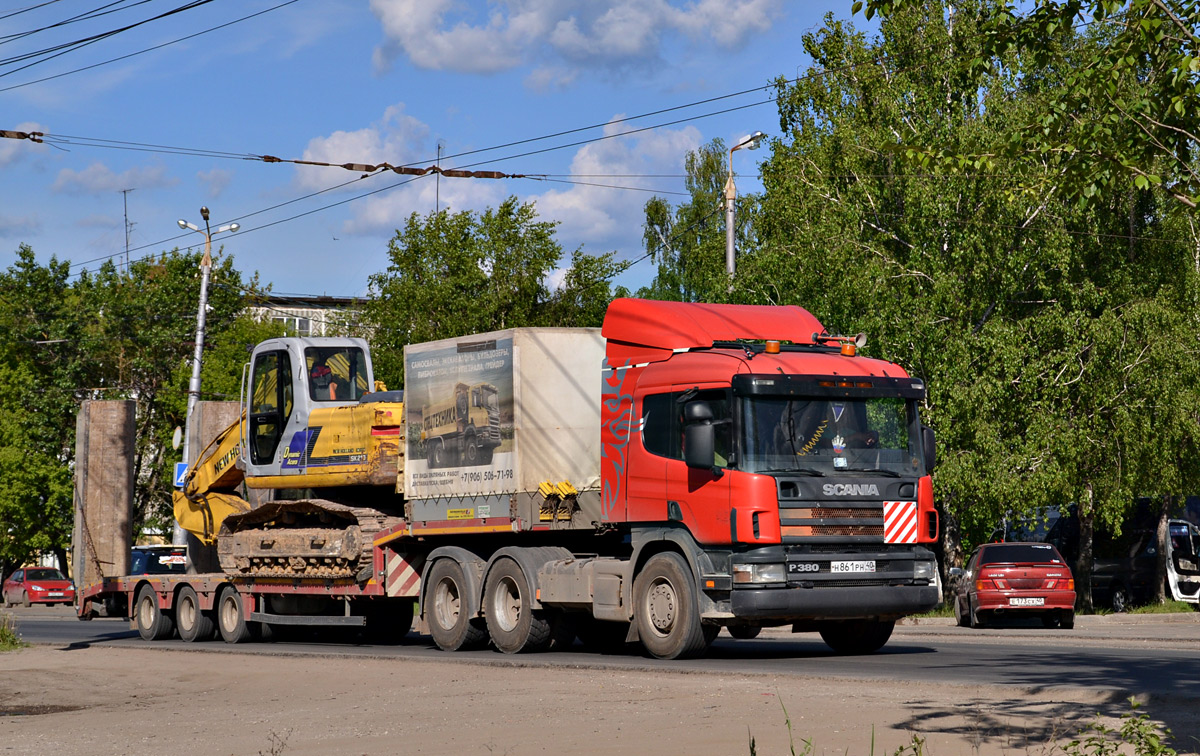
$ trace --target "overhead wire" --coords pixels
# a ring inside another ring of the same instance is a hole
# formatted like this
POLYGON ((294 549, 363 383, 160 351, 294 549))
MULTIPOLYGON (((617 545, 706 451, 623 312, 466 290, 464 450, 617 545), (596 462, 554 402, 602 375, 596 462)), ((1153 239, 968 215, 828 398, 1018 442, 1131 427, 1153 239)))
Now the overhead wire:
POLYGON ((131 58, 201 36, 268 13, 298 2, 300 0, 286 0, 277 5, 194 33, 147 48, 93 64, 37 79, 6 87, 0 88, 0 93, 60 78, 131 58))
POLYGON ((76 23, 127 10, 137 6, 152 2, 155 0, 138 0, 132 5, 126 5, 121 8, 113 8, 113 6, 123 5, 126 0, 116 0, 98 8, 78 14, 61 21, 41 27, 7 35, 0 35, 0 44, 3 44, 28 37, 42 32, 76 23))

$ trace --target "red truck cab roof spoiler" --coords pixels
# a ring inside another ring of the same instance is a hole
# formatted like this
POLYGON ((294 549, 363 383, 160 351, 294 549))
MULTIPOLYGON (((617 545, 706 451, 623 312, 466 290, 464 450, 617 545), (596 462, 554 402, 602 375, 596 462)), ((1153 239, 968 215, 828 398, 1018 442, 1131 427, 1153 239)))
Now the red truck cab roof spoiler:
POLYGON ((669 358, 674 351, 692 348, 708 348, 719 342, 779 340, 796 344, 813 344, 813 334, 825 331, 815 316, 799 306, 777 306, 687 303, 627 298, 617 298, 609 305, 601 332, 607 341, 608 365, 615 367, 661 361, 669 358))

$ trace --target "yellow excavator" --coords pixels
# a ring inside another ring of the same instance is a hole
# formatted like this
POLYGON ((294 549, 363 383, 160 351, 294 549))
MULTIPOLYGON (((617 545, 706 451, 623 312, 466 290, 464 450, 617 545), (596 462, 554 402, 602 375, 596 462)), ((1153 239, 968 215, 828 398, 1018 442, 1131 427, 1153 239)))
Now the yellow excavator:
POLYGON ((256 346, 243 376, 240 417, 207 445, 187 472, 182 489, 174 493, 174 514, 180 525, 206 545, 216 544, 220 564, 225 573, 271 577, 346 578, 371 568, 371 535, 402 521, 404 502, 397 488, 403 465, 403 391, 388 391, 374 380, 368 345, 360 338, 288 338, 271 339, 256 346), (251 507, 250 498, 265 502, 251 507))

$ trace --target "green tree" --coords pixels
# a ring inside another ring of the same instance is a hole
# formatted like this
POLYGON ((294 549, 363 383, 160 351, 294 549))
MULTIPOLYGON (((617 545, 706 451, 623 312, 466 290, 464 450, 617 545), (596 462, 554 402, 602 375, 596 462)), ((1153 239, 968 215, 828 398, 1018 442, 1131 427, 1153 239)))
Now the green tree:
POLYGON ((9 389, 0 394, 0 573, 5 574, 39 552, 56 552, 63 568, 73 513, 71 470, 78 391, 90 381, 83 344, 84 317, 69 280, 69 263, 52 258, 46 266, 38 265, 31 247, 20 245, 15 263, 0 275, 0 380, 9 389))
POLYGON ((496 208, 481 213, 440 211, 423 217, 413 213, 389 243, 389 268, 371 277, 371 296, 364 308, 364 318, 370 328, 376 374, 393 387, 401 385, 403 375, 402 352, 404 345, 462 335, 523 326, 599 326, 612 293, 608 282, 619 269, 611 254, 593 256, 576 249, 560 288, 552 292, 547 282, 564 253, 555 238, 554 223, 537 220, 534 206, 509 198, 496 208))
MULTIPOLYGON (((973 26, 978 47, 948 62, 983 87, 1004 76, 1016 53, 1029 59, 1028 73, 1050 68, 1064 71, 1059 87, 1037 89, 1038 107, 1027 112, 1008 134, 970 150, 949 147, 906 133, 896 140, 923 164, 937 163, 944 167, 1035 167, 1029 186, 1040 187, 1054 182, 1069 197, 1084 200, 1133 187, 1163 186, 1169 196, 1191 209, 1200 197, 1200 174, 1195 159, 1200 140, 1194 117, 1200 107, 1200 5, 1192 0, 1037 0, 1032 3, 1003 1, 941 9, 973 26)), ((867 18, 878 12, 886 19, 922 9, 926 4, 917 0, 865 0, 867 18)), ((865 7, 863 2, 854 2, 855 12, 865 7)))

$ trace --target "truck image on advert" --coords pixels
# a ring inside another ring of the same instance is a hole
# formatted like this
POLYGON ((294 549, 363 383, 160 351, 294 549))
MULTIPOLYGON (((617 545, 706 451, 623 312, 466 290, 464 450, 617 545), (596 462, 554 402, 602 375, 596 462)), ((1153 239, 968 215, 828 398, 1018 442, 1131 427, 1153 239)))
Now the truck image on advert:
POLYGON ((202 451, 174 500, 178 523, 215 552, 221 567, 206 574, 139 576, 104 573, 105 555, 90 556, 100 578, 82 587, 78 611, 86 619, 102 604, 124 611, 145 639, 172 637, 241 642, 289 625, 363 627, 373 638, 399 640, 414 624, 446 652, 490 645, 505 653, 564 649, 578 638, 588 648, 613 649, 637 642, 653 657, 671 659, 703 655, 723 627, 736 639, 754 638, 764 626, 818 633, 839 654, 871 653, 886 645, 897 619, 933 608, 939 601, 934 554, 939 528, 930 474, 935 458, 934 433, 920 422, 925 384, 895 364, 857 354, 864 340, 832 336, 803 308, 620 300, 610 303, 602 328, 517 328, 406 346, 404 391, 376 390, 370 353, 361 339, 274 339, 256 346, 244 375, 241 416, 202 451))

